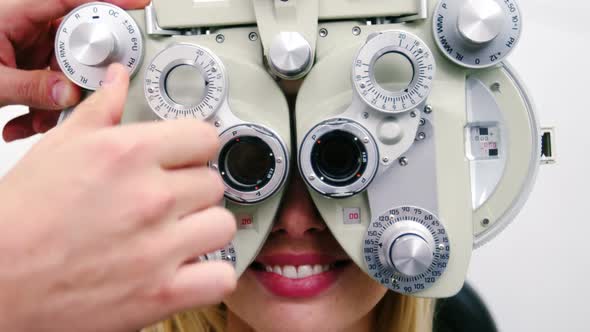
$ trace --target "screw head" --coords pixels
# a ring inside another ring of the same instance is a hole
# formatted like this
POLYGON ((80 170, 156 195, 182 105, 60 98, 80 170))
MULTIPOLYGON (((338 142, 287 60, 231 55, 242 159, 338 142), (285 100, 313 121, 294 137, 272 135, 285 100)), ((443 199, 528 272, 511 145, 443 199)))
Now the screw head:
POLYGON ((218 34, 216 37, 216 41, 219 43, 223 43, 225 40, 225 36, 222 34, 218 34))
POLYGON ((364 137, 366 138, 363 138, 363 143, 368 144, 370 141, 368 137, 364 137))
POLYGON ((251 32, 249 35, 249 39, 250 41, 254 41, 258 40, 258 34, 255 32, 251 32))
POLYGON ((399 161, 400 165, 404 167, 408 165, 409 163, 408 159, 407 157, 403 157, 399 159, 399 161))
POLYGON ((481 223, 483 224, 481 225, 485 227, 489 226, 490 222, 491 221, 487 218, 483 219, 481 223))
POLYGON ((328 34, 328 30, 325 28, 321 28, 319 31, 319 36, 322 37, 326 37, 328 34))
POLYGON ((279 158, 276 159, 276 161, 278 164, 282 164, 283 160, 280 156, 279 158))
POLYGON ((221 122, 220 121, 216 121, 215 124, 215 126, 219 128, 220 126, 221 128, 221 122))
POLYGON ((410 114, 411 117, 414 118, 417 116, 416 112, 412 111, 410 114))
POLYGON ((382 159, 383 163, 388 163, 389 162, 389 158, 387 157, 383 157, 382 159))
POLYGON ((353 27, 352 31, 353 35, 357 36, 361 34, 361 28, 357 26, 353 27))
POLYGON ((501 84, 498 82, 494 82, 496 83, 493 83, 490 87, 492 91, 494 91, 499 92, 501 87, 501 84))
POLYGON ((311 175, 307 178, 311 181, 314 181, 316 179, 315 175, 311 175))
POLYGON ((421 141, 425 139, 426 138, 426 134, 424 132, 420 132, 417 137, 417 140, 421 141))
POLYGON ((364 112, 362 115, 362 116, 364 119, 368 119, 369 117, 369 113, 368 112, 364 112))
POLYGON ((420 126, 424 126, 426 124, 426 120, 425 119, 421 119, 420 122, 420 126))
POLYGON ((431 114, 433 111, 433 107, 430 105, 426 105, 424 111, 427 114, 431 114))

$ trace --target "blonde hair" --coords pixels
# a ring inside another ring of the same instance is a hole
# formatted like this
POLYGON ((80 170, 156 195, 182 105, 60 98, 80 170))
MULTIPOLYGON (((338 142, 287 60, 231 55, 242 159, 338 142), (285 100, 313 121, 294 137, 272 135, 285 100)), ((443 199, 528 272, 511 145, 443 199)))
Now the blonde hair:
MULTIPOLYGON (((434 300, 406 296, 388 291, 384 297, 377 305, 376 310, 375 332, 432 332, 432 327, 434 312, 434 300)), ((227 310, 224 305, 220 305, 198 310, 185 312, 176 315, 170 319, 143 330, 143 332, 224 332, 225 328, 226 316, 227 310)))

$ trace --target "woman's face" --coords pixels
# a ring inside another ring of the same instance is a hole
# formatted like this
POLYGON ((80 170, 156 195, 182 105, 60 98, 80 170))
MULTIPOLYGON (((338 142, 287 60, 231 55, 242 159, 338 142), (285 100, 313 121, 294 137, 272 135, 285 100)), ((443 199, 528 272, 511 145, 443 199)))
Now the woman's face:
POLYGON ((291 182, 283 205, 270 235, 256 260, 246 271, 239 280, 237 290, 223 302, 229 307, 228 331, 244 330, 250 328, 259 331, 291 331, 346 330, 357 331, 370 330, 372 318, 371 311, 385 294, 386 289, 363 273, 348 257, 332 235, 317 211, 299 176, 295 176, 291 182))

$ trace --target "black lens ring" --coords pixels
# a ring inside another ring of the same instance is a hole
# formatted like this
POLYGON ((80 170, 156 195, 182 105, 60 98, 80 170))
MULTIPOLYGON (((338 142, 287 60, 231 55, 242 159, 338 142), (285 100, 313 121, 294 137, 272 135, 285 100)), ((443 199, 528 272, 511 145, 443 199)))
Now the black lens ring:
POLYGON ((311 151, 311 165, 314 171, 320 178, 320 180, 329 185, 337 187, 344 187, 355 183, 364 174, 367 169, 368 160, 366 148, 361 139, 348 131, 339 130, 335 130, 326 133, 317 139, 311 151), (323 161, 326 147, 334 144, 334 140, 342 140, 336 144, 343 144, 351 147, 350 153, 355 160, 353 161, 355 164, 348 167, 342 172, 326 169, 330 167, 325 165, 323 161), (345 173, 340 176, 335 173, 345 173))
POLYGON ((276 163, 274 155, 269 145, 260 138, 252 136, 243 136, 239 137, 235 137, 222 148, 219 155, 219 165, 218 163, 219 172, 226 184, 236 190, 243 192, 253 192, 258 191, 271 182, 273 176, 276 170, 276 163), (254 145, 258 147, 263 147, 264 153, 268 155, 269 159, 269 164, 266 170, 264 170, 264 175, 253 184, 244 183, 236 179, 241 176, 232 175, 228 162, 231 153, 237 145, 245 144, 243 143, 254 145))

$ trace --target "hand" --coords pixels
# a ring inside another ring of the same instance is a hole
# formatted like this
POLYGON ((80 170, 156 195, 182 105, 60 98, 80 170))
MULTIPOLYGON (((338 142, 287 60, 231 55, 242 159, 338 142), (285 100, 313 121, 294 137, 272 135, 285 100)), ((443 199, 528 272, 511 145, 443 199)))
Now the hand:
MULTIPOLYGON (((54 54, 54 38, 61 18, 76 7, 93 0, 1 0, 0 5, 0 107, 13 104, 22 104, 30 107, 30 112, 8 123, 3 131, 4 140, 8 142, 28 137, 38 133, 43 133, 55 126, 59 117, 58 111, 75 105, 80 101, 81 90, 61 73, 54 54)), ((108 0, 112 3, 127 9, 145 7, 150 0, 108 0)))
POLYGON ((205 166, 219 148, 216 130, 203 122, 190 120, 115 126, 120 120, 129 82, 126 68, 114 64, 109 70, 104 87, 82 103, 67 121, 47 134, 0 183, 0 331, 106 331, 110 332, 138 330, 181 310, 218 302, 236 286, 235 272, 228 263, 216 262, 194 262, 199 255, 221 248, 231 240, 236 230, 235 220, 227 210, 213 206, 223 198, 223 185, 219 175, 205 166))

